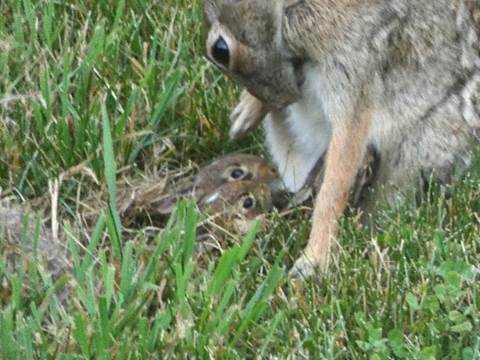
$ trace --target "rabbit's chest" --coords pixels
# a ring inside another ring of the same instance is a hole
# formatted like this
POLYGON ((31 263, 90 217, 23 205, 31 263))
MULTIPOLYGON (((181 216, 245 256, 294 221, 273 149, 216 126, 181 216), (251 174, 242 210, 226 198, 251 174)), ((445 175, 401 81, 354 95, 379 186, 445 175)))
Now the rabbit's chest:
POLYGON ((331 98, 325 91, 318 76, 308 76, 304 86, 304 96, 297 102, 291 105, 280 114, 271 114, 267 119, 265 128, 268 147, 273 158, 277 164, 286 186, 290 191, 297 191, 304 183, 308 175, 320 157, 325 153, 331 137, 332 125, 328 112, 331 98))
POLYGON ((332 113, 335 102, 336 96, 331 84, 334 80, 323 76, 323 72, 317 66, 312 66, 305 70, 306 80, 302 89, 303 96, 299 101, 289 106, 287 112, 287 120, 292 138, 294 138, 299 150, 306 155, 311 155, 315 156, 325 151, 331 138, 332 126, 332 113))

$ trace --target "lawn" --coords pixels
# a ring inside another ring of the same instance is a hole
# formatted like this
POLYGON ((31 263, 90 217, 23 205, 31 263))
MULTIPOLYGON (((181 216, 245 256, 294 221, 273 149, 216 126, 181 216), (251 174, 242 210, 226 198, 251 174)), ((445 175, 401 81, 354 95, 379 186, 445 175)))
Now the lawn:
POLYGON ((166 226, 124 229, 115 204, 116 179, 175 173, 233 151, 264 154, 261 130, 236 143, 228 140, 228 116, 239 90, 204 58, 201 1, 176 0, 0 0, 0 188, 3 196, 49 208, 54 201, 58 206, 59 221, 72 266, 71 272, 53 281, 36 260, 12 273, 8 271, 6 255, 0 253, 0 359, 60 358, 65 359, 222 358, 431 359, 480 359, 480 164, 475 165, 465 179, 452 185, 448 198, 433 188, 422 204, 407 204, 378 213, 371 227, 361 227, 353 213, 342 219, 339 255, 327 275, 301 283, 289 281, 285 274, 307 241, 310 211, 302 208, 286 216, 274 213, 267 218, 265 227, 258 227, 206 264, 199 265, 192 256, 196 224, 201 217, 191 204, 181 203, 166 226), (79 218, 79 204, 84 198, 108 198, 90 226, 79 218), (68 281, 71 287, 66 307, 61 306, 55 289, 68 281))

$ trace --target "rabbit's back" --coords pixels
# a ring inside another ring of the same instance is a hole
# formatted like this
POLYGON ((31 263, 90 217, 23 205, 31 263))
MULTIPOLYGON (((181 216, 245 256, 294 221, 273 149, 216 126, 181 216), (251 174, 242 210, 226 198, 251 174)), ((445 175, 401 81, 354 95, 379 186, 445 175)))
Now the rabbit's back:
POLYGON ((409 1, 411 7, 404 20, 384 40, 385 65, 380 74, 384 96, 379 98, 379 107, 374 119, 370 138, 382 155, 382 165, 377 176, 377 187, 384 187, 386 198, 391 202, 414 189, 425 186, 433 179, 446 184, 466 171, 471 164, 475 147, 480 143, 480 100, 479 1, 409 1))
POLYGON ((479 142, 480 115, 479 48, 480 0, 444 0, 428 1, 422 0, 354 2, 329 2, 313 0, 300 2, 286 8, 283 34, 292 51, 317 60, 304 67, 306 80, 303 87, 303 98, 289 107, 286 117, 267 119, 267 142, 276 161, 281 165, 288 185, 290 172, 302 181, 298 164, 307 164, 304 173, 308 172, 311 149, 318 149, 315 159, 326 150, 323 139, 329 132, 315 130, 323 123, 327 129, 344 110, 338 104, 348 104, 351 98, 372 103, 372 118, 368 140, 382 156, 375 186, 388 188, 387 198, 393 199, 410 187, 417 180, 424 184, 432 176, 446 183, 455 175, 463 172, 471 163, 474 146, 479 142), (289 123, 298 123, 298 117, 313 131, 308 132, 289 123), (316 115, 305 117, 306 112, 316 115), (296 155, 300 160, 292 162, 296 155), (310 96, 315 100, 305 101, 310 96))

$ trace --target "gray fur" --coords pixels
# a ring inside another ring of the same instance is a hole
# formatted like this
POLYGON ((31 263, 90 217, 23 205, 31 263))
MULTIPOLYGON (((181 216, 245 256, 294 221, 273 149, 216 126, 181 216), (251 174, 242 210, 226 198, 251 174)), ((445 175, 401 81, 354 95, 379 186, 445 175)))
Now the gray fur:
MULTIPOLYGON (((300 63, 308 64, 290 73, 306 75, 305 71, 312 63, 327 77, 334 77, 336 81, 326 84, 326 89, 338 95, 338 101, 353 108, 357 97, 368 96, 377 110, 370 133, 370 142, 381 155, 382 160, 375 187, 389 189, 386 198, 394 202, 398 194, 408 190, 422 175, 432 174, 442 182, 449 182, 454 174, 462 173, 470 165, 473 147, 479 140, 480 116, 479 17, 480 1, 422 0, 411 0, 396 2, 381 0, 365 2, 357 1, 311 0, 286 2, 280 20, 272 20, 281 1, 266 2, 258 0, 222 1, 209 1, 215 4, 219 21, 232 32, 236 39, 250 49, 245 64, 248 70, 224 69, 226 73, 248 88, 250 93, 260 95, 261 100, 279 105, 278 98, 282 98, 281 106, 285 108, 301 99, 307 89, 300 87, 300 93, 293 96, 288 90, 291 83, 304 84, 301 77, 285 80, 277 66, 267 66, 275 58, 280 65, 293 68, 300 63), (282 23, 281 29, 272 29, 273 24, 282 23), (282 35, 280 39, 274 37, 279 31, 282 35)), ((286 112, 276 111, 271 122, 280 127, 286 112)))
MULTIPOLYGON (((480 56, 479 52, 480 0, 273 0, 211 0, 206 2, 206 13, 210 15, 207 48, 210 54, 217 34, 224 34, 232 51, 232 59, 222 70, 260 100, 270 112, 265 119, 267 144, 289 190, 299 190, 318 159, 325 154, 324 177, 315 205, 312 229, 307 247, 290 272, 293 276, 313 274, 314 266, 327 267, 338 228, 338 219, 345 208, 348 191, 354 186, 354 174, 358 173, 368 146, 373 146, 380 159, 375 176, 369 181, 381 198, 393 204, 432 177, 444 184, 467 170, 472 161, 474 149, 480 142, 480 56), (224 22, 220 15, 225 12, 244 14, 266 14, 261 17, 233 17, 224 22), (271 24, 278 26, 272 31, 264 31, 271 24)), ((254 112, 247 104, 256 104, 244 97, 233 118, 233 129, 249 130, 241 123, 258 124, 252 117, 262 108, 257 101, 254 112)), ((368 206, 377 202, 374 197, 368 206)))

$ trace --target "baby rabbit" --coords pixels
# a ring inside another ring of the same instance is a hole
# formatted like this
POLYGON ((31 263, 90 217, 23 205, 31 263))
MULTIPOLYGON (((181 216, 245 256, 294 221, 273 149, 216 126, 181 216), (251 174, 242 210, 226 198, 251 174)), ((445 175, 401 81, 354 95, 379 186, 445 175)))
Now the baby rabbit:
POLYGON ((198 204, 199 208, 209 216, 210 220, 214 222, 217 227, 219 226, 232 232, 239 234, 244 234, 249 230, 254 221, 269 211, 273 206, 271 188, 265 183, 248 180, 243 181, 230 182, 223 185, 203 198, 198 204))
POLYGON ((199 208, 207 217, 203 224, 199 229, 197 237, 197 253, 202 253, 206 250, 220 247, 220 240, 225 238, 225 234, 241 236, 250 229, 254 221, 269 211, 273 205, 273 197, 278 196, 276 190, 279 186, 278 174, 273 166, 265 160, 257 156, 237 153, 223 156, 215 160, 201 169, 188 184, 181 185, 178 190, 156 203, 150 205, 150 212, 158 212, 164 215, 170 214, 173 210, 177 201, 181 198, 191 198, 195 200, 199 208))
POLYGON ((312 275, 316 266, 327 269, 332 248, 338 233, 338 220, 346 208, 348 195, 368 146, 373 146, 379 157, 378 171, 372 184, 380 198, 393 202, 412 190, 412 185, 427 181, 432 177, 447 184, 454 175, 464 172, 471 162, 473 149, 480 141, 480 60, 479 56, 480 0, 355 0, 351 1, 335 0, 203 0, 207 37, 207 56, 225 73, 247 89, 235 111, 233 135, 242 133, 242 124, 257 124, 264 113, 268 113, 265 124, 267 144, 288 189, 292 191, 299 191, 317 160, 325 153, 322 185, 316 199, 311 233, 307 247, 292 269, 291 276, 312 275))
POLYGON ((250 230, 256 220, 261 220, 264 216, 273 207, 272 198, 272 191, 268 184, 264 183, 260 183, 250 180, 245 180, 226 183, 210 194, 204 197, 203 201, 198 204, 203 213, 206 217, 197 230, 197 239, 195 247, 196 260, 200 267, 207 265, 211 259, 216 257, 218 252, 230 246, 232 241, 235 242, 250 230))
MULTIPOLYGON (((177 189, 173 189, 173 193, 162 198, 156 203, 148 205, 152 212, 157 212, 164 215, 170 214, 173 210, 177 201, 181 198, 193 198, 199 205, 208 203, 205 198, 219 192, 222 186, 230 183, 248 180, 259 183, 267 184, 273 188, 279 187, 279 183, 278 174, 275 168, 267 161, 257 156, 248 154, 236 153, 223 156, 215 160, 209 164, 201 168, 194 178, 186 183, 180 185, 177 189)), ((224 190, 229 189, 236 189, 232 186, 223 188, 224 190)))

